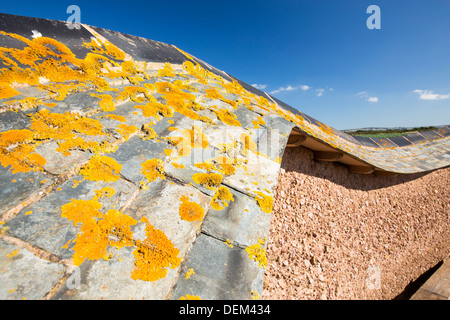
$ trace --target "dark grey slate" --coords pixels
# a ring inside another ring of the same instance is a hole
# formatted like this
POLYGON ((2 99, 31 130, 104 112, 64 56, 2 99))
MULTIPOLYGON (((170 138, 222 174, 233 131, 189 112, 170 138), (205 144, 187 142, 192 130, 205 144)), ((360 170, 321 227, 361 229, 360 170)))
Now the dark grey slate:
POLYGON ((247 195, 233 189, 228 188, 233 195, 233 201, 229 202, 227 207, 218 211, 210 208, 202 224, 202 232, 224 241, 228 239, 235 245, 246 247, 257 243, 259 238, 263 239, 268 234, 270 224, 271 214, 263 212, 258 206, 255 200, 247 195))
POLYGON ((20 204, 29 197, 37 194, 53 183, 56 179, 42 172, 36 172, 32 171, 25 173, 18 173, 14 174, 7 168, 0 166, 0 209, 1 207, 0 214, 1 214, 20 204), (40 182, 46 180, 43 184, 40 182), (17 182, 13 182, 14 179, 17 182))
POLYGON ((6 111, 1 113, 0 114, 0 132, 3 132, 11 130, 19 130, 28 128, 30 124, 31 123, 29 118, 25 116, 25 114, 21 111, 6 111))
POLYGON ((188 294, 197 296, 201 299, 208 300, 226 300, 251 299, 251 290, 262 294, 263 275, 264 269, 259 268, 257 262, 251 260, 247 252, 241 248, 235 247, 231 248, 224 242, 204 234, 200 234, 197 238, 186 261, 183 264, 178 282, 174 287, 171 295, 171 299, 177 299, 188 294), (189 279, 185 279, 184 275, 191 267, 195 272, 189 279))
MULTIPOLYGON (((64 217, 61 217, 61 207, 74 199, 91 200, 95 195, 95 190, 99 190, 109 184, 107 183, 100 183, 92 181, 84 180, 82 176, 77 176, 62 184, 59 190, 55 190, 39 201, 22 209, 18 215, 4 224, 7 228, 6 234, 13 236, 50 252, 64 259, 71 258, 73 254, 73 249, 74 244, 72 241, 67 249, 61 248, 70 240, 74 241, 79 227, 74 226, 73 222, 64 217), (73 180, 82 181, 77 187, 73 180), (32 214, 27 214, 30 210, 32 214)), ((112 185, 116 192, 111 198, 105 197, 98 201, 103 205, 103 210, 111 209, 113 205, 118 210, 138 188, 123 180, 119 180, 112 185)))

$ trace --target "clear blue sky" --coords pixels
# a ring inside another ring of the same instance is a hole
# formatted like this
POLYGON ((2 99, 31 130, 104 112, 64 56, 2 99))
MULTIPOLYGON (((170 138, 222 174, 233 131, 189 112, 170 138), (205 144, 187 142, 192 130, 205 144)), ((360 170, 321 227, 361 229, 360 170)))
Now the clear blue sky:
POLYGON ((0 12, 60 20, 67 20, 66 8, 73 3, 81 7, 81 22, 87 24, 170 43, 248 83, 257 85, 281 100, 331 126, 342 129, 376 126, 420 126, 450 124, 450 0, 357 0, 233 1, 161 1, 115 1, 27 1, 2 1, 0 12), (366 11, 371 4, 378 5, 381 11, 381 29, 369 30, 365 24, 370 15, 366 11))

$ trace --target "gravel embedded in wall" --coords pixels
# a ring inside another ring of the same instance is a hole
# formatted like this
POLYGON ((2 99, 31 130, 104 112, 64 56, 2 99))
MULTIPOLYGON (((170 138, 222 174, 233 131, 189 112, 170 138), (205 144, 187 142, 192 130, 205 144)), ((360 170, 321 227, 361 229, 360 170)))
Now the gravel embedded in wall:
POLYGON ((345 167, 332 163, 314 161, 312 151, 301 148, 287 148, 282 161, 275 196, 267 254, 268 262, 265 273, 263 299, 392 299, 399 295, 409 283, 450 254, 450 191, 448 187, 450 179, 450 167, 427 173, 384 177, 350 174, 345 167))

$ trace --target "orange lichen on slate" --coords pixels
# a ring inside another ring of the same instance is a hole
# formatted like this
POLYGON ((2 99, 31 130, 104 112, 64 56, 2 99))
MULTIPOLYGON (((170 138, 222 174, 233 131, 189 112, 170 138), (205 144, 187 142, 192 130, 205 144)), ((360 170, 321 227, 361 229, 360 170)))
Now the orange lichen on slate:
POLYGON ((179 265, 182 259, 178 257, 179 251, 161 230, 155 229, 145 217, 140 220, 146 224, 146 240, 135 240, 137 247, 134 252, 135 259, 135 267, 131 275, 132 279, 136 280, 155 281, 166 276, 168 268, 176 269, 179 265))
POLYGON ((203 170, 211 171, 214 167, 214 163, 212 161, 208 160, 204 161, 206 162, 199 163, 195 163, 194 166, 200 169, 205 169, 203 170))
POLYGON ((257 129, 261 126, 259 125, 263 125, 266 124, 264 120, 261 118, 263 117, 257 116, 257 120, 253 120, 252 122, 254 126, 255 129, 257 129))
POLYGON ((31 124, 30 128, 33 134, 32 144, 38 144, 45 140, 53 139, 58 142, 59 146, 56 150, 62 153, 66 156, 70 154, 70 150, 80 149, 83 150, 88 150, 95 153, 103 151, 105 145, 94 141, 87 141, 83 138, 77 135, 77 133, 92 136, 100 136, 105 135, 103 128, 99 120, 81 116, 75 113, 66 112, 65 114, 54 113, 50 113, 46 108, 37 112, 31 116, 31 124))
POLYGON ((111 197, 115 194, 115 190, 113 188, 109 187, 105 187, 99 190, 96 190, 94 191, 96 195, 94 199, 96 200, 101 198, 106 197, 110 198, 111 197))
POLYGON ((203 207, 199 204, 195 202, 190 201, 189 197, 183 195, 180 199, 181 203, 181 204, 179 208, 179 212, 181 219, 191 222, 194 221, 202 220, 204 216, 205 213, 203 207))
POLYGON ((20 94, 21 93, 8 85, 0 85, 0 99, 4 99, 8 98, 13 97, 20 94))
POLYGON ((231 126, 241 126, 241 123, 237 120, 237 116, 226 109, 220 109, 218 110, 213 110, 213 111, 220 120, 224 123, 231 126))
POLYGON ((107 182, 116 181, 120 178, 120 173, 122 166, 117 161, 112 158, 106 156, 98 155, 94 155, 85 166, 80 169, 79 174, 84 176, 85 180, 99 181, 103 181, 107 182))
POLYGON ((186 294, 186 296, 182 296, 178 299, 181 300, 203 300, 198 296, 194 295, 186 294))
POLYGON ((57 142, 59 147, 55 150, 59 152, 61 152, 64 156, 68 156, 72 153, 69 151, 78 149, 83 150, 89 150, 93 151, 99 148, 99 146, 98 142, 94 141, 86 141, 80 137, 76 137, 74 138, 65 140, 61 142, 57 142))
POLYGON ((125 140, 126 141, 130 138, 128 137, 138 131, 138 128, 135 126, 133 125, 121 124, 119 125, 118 125, 116 130, 120 133, 125 140))
POLYGON ((229 99, 224 98, 217 90, 216 88, 212 88, 210 89, 205 89, 206 93, 206 97, 212 99, 216 99, 221 100, 229 104, 234 108, 237 106, 237 102, 229 99))
POLYGON ((101 117, 110 118, 112 120, 120 121, 121 122, 125 122, 127 121, 126 118, 120 115, 112 114, 107 114, 109 115, 105 115, 101 117))
POLYGON ((192 176, 192 178, 195 183, 199 184, 206 187, 207 188, 213 190, 221 184, 223 178, 223 174, 213 173, 197 173, 192 176))
POLYGON ((157 75, 161 77, 175 77, 175 74, 173 69, 170 63, 166 62, 163 67, 163 68, 158 71, 157 75))
POLYGON ((141 164, 142 167, 141 172, 146 178, 148 182, 152 182, 158 178, 165 179, 164 162, 160 159, 150 159, 141 164))
POLYGON ((61 208, 62 216, 67 218, 72 221, 74 225, 81 224, 79 232, 75 240, 73 261, 76 266, 80 265, 87 259, 91 260, 106 259, 108 258, 107 252, 108 246, 113 246, 119 249, 125 246, 133 245, 131 226, 137 224, 136 220, 113 209, 108 210, 106 214, 102 213, 100 210, 102 206, 96 199, 91 200, 73 200, 61 208), (116 240, 112 240, 111 235, 114 235, 116 240))
POLYGON ((245 251, 249 254, 250 259, 251 259, 257 262, 260 268, 264 268, 267 264, 267 255, 266 250, 264 246, 265 241, 259 238, 257 243, 253 245, 246 247, 245 251))
POLYGON ((147 88, 138 86, 127 86, 118 94, 116 100, 120 101, 124 101, 129 100, 133 102, 141 103, 145 101, 147 99, 152 99, 148 97, 150 96, 150 95, 147 88))
POLYGON ((45 158, 36 153, 34 153, 35 147, 33 143, 33 132, 24 128, 23 130, 12 130, 4 132, 0 134, 0 162, 2 166, 7 167, 9 166, 13 173, 35 171, 41 171, 46 162, 45 158))
POLYGON ((24 49, 16 48, 0 48, 0 58, 7 67, 2 69, 0 73, 0 98, 12 97, 18 92, 12 86, 25 84, 39 87, 53 95, 55 99, 62 100, 69 93, 88 86, 93 86, 100 92, 111 88, 103 77, 112 79, 129 76, 133 69, 126 62, 114 61, 125 59, 125 55, 120 49, 108 42, 99 43, 93 40, 84 45, 92 50, 82 59, 78 59, 68 47, 54 39, 46 37, 40 37, 30 40, 16 34, 0 31, 0 34, 22 41, 25 45, 24 49), (45 79, 45 84, 41 84, 41 79, 45 79))
POLYGON ((229 206, 229 202, 234 201, 234 199, 233 195, 226 186, 220 186, 214 195, 211 200, 211 208, 212 208, 217 211, 224 209, 224 208, 229 206))
POLYGON ((256 191, 257 196, 256 194, 255 198, 257 202, 257 203, 263 212, 270 213, 272 212, 273 208, 273 197, 265 194, 264 193, 260 191, 256 191))
MULTIPOLYGON (((153 227, 145 217, 140 220, 146 224, 146 240, 133 240, 133 233, 130 227, 138 223, 135 219, 114 209, 110 209, 105 213, 101 211, 102 205, 97 200, 102 197, 114 195, 114 189, 107 187, 96 191, 96 196, 91 200, 74 200, 61 207, 62 215, 81 228, 75 240, 73 260, 74 265, 79 266, 86 260, 109 259, 108 248, 113 247, 120 249, 124 247, 134 246, 135 266, 131 273, 132 280, 155 281, 164 277, 169 267, 176 268, 180 264, 179 251, 163 232, 153 227)), ((68 248, 69 241, 64 247, 68 248)))
POLYGON ((100 107, 101 107, 102 111, 108 112, 109 111, 114 111, 115 109, 114 101, 112 96, 108 94, 103 94, 99 95, 95 94, 91 94, 92 96, 97 97, 101 99, 99 103, 100 107))
POLYGON ((195 112, 205 108, 196 102, 196 96, 190 93, 183 91, 182 88, 185 88, 179 83, 181 82, 176 82, 173 84, 169 82, 156 82, 155 85, 157 89, 157 92, 162 94, 162 98, 166 99, 166 104, 171 107, 177 112, 186 116, 193 120, 201 120, 207 122, 211 119, 201 116, 195 112))
POLYGON ((173 109, 168 105, 163 104, 155 101, 150 101, 152 102, 148 102, 144 105, 138 105, 134 107, 140 109, 141 109, 143 113, 144 117, 156 117, 160 115, 164 117, 172 117, 174 113, 173 109))
POLYGON ((195 275, 195 273, 193 268, 189 268, 187 272, 185 274, 185 278, 186 280, 190 278, 194 273, 195 275))
POLYGON ((215 168, 226 176, 233 175, 236 171, 237 160, 236 159, 232 159, 228 157, 223 156, 219 156, 214 159, 217 163, 215 168))

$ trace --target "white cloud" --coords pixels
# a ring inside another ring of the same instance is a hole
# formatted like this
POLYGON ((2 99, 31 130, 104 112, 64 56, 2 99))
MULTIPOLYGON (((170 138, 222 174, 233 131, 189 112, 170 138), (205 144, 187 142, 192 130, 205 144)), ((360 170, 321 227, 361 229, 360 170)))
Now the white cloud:
POLYGON ((326 89, 316 89, 317 95, 319 97, 321 97, 323 94, 325 90, 326 89))
POLYGON ((359 91, 358 95, 363 98, 368 102, 375 103, 379 101, 378 97, 374 96, 369 96, 368 92, 364 91, 360 92, 359 91))
POLYGON ((450 99, 450 94, 437 94, 435 93, 431 90, 421 90, 417 89, 412 92, 419 94, 419 98, 422 100, 439 100, 450 99))
POLYGON ((304 91, 309 90, 311 87, 307 85, 301 85, 300 88, 301 89, 304 91))
POLYGON ((267 86, 267 84, 253 84, 251 85, 257 89, 262 90, 264 90, 267 86))
POLYGON ((270 92, 270 94, 276 94, 285 91, 294 91, 300 89, 304 91, 306 91, 310 89, 311 87, 307 85, 303 85, 293 86, 289 85, 285 87, 281 87, 277 89, 270 92))

